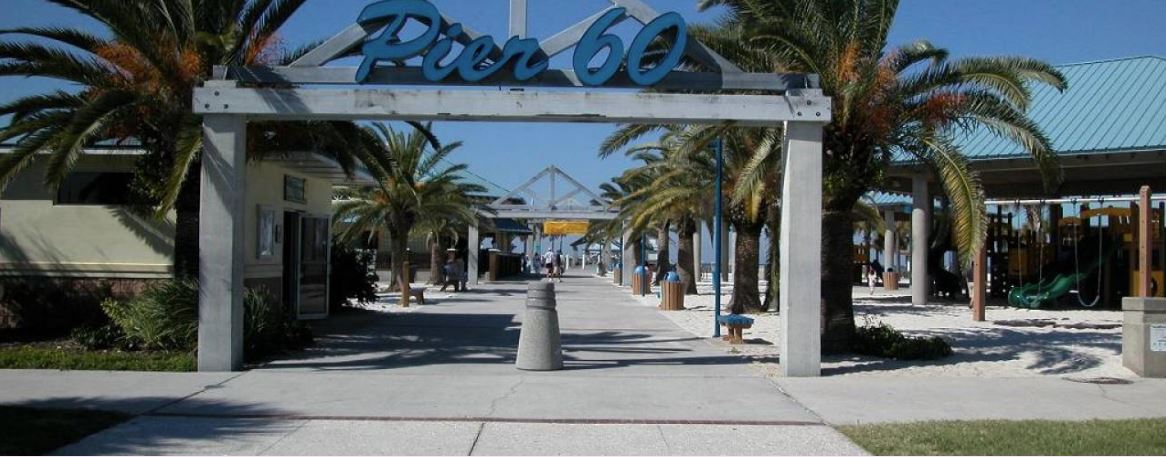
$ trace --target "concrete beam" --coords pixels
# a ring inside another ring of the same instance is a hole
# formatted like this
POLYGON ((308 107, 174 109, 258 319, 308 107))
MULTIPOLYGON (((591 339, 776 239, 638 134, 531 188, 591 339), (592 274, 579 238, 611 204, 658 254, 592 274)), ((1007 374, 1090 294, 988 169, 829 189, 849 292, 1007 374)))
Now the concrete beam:
POLYGON ((199 317, 197 362, 199 371, 239 371, 243 366, 243 352, 244 238, 244 216, 246 161, 246 120, 240 115, 210 115, 203 118, 204 151, 202 156, 199 249, 199 317))
POLYGON ((921 306, 927 303, 929 291, 929 275, 927 263, 930 207, 932 206, 927 187, 927 176, 921 173, 913 176, 912 180, 913 186, 912 198, 913 202, 911 225, 912 234, 911 241, 911 281, 912 305, 921 306))
POLYGON ((262 120, 473 120, 503 122, 576 122, 674 124, 721 124, 731 121, 743 126, 770 126, 783 121, 827 122, 831 119, 830 99, 819 93, 791 95, 728 95, 622 92, 561 92, 470 90, 435 90, 329 89, 313 88, 277 89, 205 87, 194 90, 194 110, 195 114, 239 114, 262 120))
POLYGON ((785 126, 786 136, 784 150, 783 208, 781 213, 780 248, 781 358, 780 364, 783 376, 792 377, 820 376, 821 370, 821 239, 822 201, 822 126, 810 123, 790 123, 785 126))
POLYGON ((884 210, 884 223, 886 227, 884 233, 884 269, 890 269, 901 274, 897 264, 897 238, 895 230, 895 211, 891 209, 884 210))

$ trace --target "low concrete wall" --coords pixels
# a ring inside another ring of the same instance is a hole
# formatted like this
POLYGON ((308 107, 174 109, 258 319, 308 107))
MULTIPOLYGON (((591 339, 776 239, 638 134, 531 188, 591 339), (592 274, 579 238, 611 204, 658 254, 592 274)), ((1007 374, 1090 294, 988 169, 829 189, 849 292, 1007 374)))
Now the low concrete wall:
POLYGON ((1166 298, 1125 297, 1123 301, 1123 321, 1122 358, 1124 366, 1142 377, 1159 378, 1166 378, 1166 298))

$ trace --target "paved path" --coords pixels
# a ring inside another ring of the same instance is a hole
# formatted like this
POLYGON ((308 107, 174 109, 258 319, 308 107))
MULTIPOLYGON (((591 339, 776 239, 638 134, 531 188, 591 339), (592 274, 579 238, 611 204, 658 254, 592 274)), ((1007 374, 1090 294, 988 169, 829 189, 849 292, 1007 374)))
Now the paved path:
MULTIPOLYGON (((566 369, 554 372, 524 372, 513 368, 525 297, 525 283, 499 283, 434 301, 409 313, 361 313, 341 317, 319 327, 324 334, 312 349, 241 374, 209 377, 183 385, 191 392, 179 400, 170 396, 150 404, 145 415, 60 451, 67 454, 155 453, 252 454, 853 454, 861 451, 740 358, 677 327, 653 308, 642 306, 605 280, 579 277, 556 284, 566 369)), ((118 396, 102 403, 117 403, 118 396)))
POLYGON ((407 314, 353 313, 318 324, 319 343, 312 349, 244 373, 208 374, 77 372, 0 369, 0 403, 52 407, 86 407, 127 411, 139 417, 60 451, 65 454, 701 454, 853 454, 863 452, 827 425, 953 419, 1064 419, 1166 417, 1166 380, 1137 379, 1122 385, 1085 384, 1053 376, 1014 379, 859 376, 769 380, 716 343, 692 337, 651 307, 642 306, 602 279, 570 278, 557 287, 567 369, 549 373, 521 372, 513 367, 525 296, 524 283, 503 283, 434 301, 407 314))

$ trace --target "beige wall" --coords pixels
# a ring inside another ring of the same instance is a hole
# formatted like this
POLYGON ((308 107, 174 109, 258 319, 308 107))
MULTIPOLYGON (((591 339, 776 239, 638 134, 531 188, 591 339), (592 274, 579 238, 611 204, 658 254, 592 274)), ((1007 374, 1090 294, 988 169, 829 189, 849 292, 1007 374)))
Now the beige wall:
POLYGON ((302 211, 305 215, 331 217, 332 186, 328 181, 308 176, 271 163, 250 163, 247 168, 247 198, 245 209, 245 243, 246 267, 245 278, 270 278, 282 276, 282 254, 285 231, 282 227, 283 223, 284 211, 302 211), (261 205, 275 209, 277 230, 281 235, 275 246, 275 254, 268 258, 259 258, 257 249, 259 209, 261 205), (284 200, 284 175, 306 179, 306 203, 302 204, 284 200))
MULTIPOLYGON (((172 213, 163 220, 137 215, 120 206, 70 205, 55 205, 55 194, 43 184, 45 160, 39 160, 16 177, 0 195, 0 275, 45 275, 79 277, 160 278, 169 277, 172 272, 174 217, 172 213)), ((282 226, 284 210, 301 211, 311 215, 327 216, 331 214, 331 184, 324 180, 310 177, 271 163, 250 163, 247 168, 247 199, 245 209, 246 278, 277 278, 282 276, 282 243, 276 243, 274 255, 260 260, 257 251, 259 205, 268 205, 276 211, 276 226, 282 226), (307 204, 283 201, 283 178, 285 174, 306 179, 307 204)), ((77 165, 76 171, 132 171, 134 156, 82 156, 77 165)))
MULTIPOLYGON (((134 214, 120 206, 74 205, 55 205, 55 193, 43 184, 46 160, 39 159, 15 178, 0 195, 0 275, 23 275, 27 274, 84 277, 157 278, 170 276, 172 268, 174 218, 172 213, 163 220, 134 214)), ((130 156, 82 156, 75 167, 76 171, 131 171, 134 158, 130 156)))

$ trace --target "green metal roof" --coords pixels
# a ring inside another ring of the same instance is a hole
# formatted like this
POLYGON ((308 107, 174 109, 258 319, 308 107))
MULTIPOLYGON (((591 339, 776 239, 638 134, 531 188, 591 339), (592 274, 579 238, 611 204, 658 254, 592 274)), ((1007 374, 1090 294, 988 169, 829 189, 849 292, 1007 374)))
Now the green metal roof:
MULTIPOLYGON (((1166 149, 1166 58, 1155 56, 1144 56, 1056 66, 1067 78, 1069 88, 1063 93, 1047 85, 1033 87, 1033 101, 1029 114, 1051 140, 1058 154, 1125 152, 1152 149, 1166 149)), ((1029 156, 1019 145, 979 127, 956 140, 962 151, 973 160, 1029 156)))

